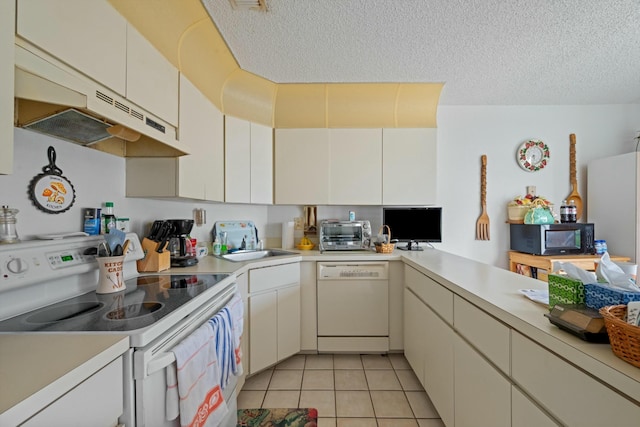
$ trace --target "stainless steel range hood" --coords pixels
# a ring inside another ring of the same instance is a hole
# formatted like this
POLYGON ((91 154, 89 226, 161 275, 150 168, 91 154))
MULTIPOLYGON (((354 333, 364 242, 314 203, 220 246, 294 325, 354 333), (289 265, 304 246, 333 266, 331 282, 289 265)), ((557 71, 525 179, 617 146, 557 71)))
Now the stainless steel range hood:
POLYGON ((16 44, 15 69, 16 126, 35 131, 124 157, 178 157, 189 153, 188 148, 178 142, 176 128, 129 101, 65 65, 50 58, 45 59, 16 44))

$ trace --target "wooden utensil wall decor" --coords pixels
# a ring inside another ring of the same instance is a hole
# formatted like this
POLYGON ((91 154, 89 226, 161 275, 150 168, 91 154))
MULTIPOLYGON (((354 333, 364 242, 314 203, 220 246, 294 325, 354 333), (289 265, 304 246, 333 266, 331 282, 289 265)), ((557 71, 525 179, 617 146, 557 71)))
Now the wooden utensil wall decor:
POLYGON ((583 202, 581 197, 578 192, 578 187, 576 173, 576 134, 570 134, 570 181, 572 189, 571 193, 565 198, 569 203, 572 199, 577 208, 576 220, 579 220, 581 217, 583 209, 583 202))
POLYGON ((67 211, 75 203, 75 190, 72 184, 67 178, 62 175, 62 170, 55 165, 56 153, 54 148, 50 146, 47 151, 49 164, 42 168, 43 173, 37 175, 31 180, 28 191, 29 197, 37 208, 47 213, 54 214, 58 214, 67 211))
POLYGON ((487 156, 482 154, 481 159, 481 200, 482 212, 476 223, 476 240, 490 240, 490 221, 488 215, 486 211, 486 176, 487 156))

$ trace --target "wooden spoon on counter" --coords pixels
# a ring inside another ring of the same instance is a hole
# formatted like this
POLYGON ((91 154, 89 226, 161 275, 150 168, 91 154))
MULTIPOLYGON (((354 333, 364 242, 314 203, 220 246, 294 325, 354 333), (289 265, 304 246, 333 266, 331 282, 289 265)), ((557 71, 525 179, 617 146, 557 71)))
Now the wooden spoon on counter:
POLYGON ((576 138, 575 134, 570 134, 570 180, 572 188, 571 192, 566 199, 569 204, 572 199, 577 208, 577 212, 576 219, 580 219, 583 209, 583 202, 581 197, 578 192, 578 187, 576 175, 576 138))

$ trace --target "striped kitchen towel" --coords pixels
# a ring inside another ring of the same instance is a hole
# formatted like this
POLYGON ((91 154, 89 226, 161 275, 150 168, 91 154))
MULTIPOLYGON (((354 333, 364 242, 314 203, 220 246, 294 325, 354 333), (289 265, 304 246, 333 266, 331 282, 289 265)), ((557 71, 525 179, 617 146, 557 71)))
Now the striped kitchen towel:
POLYGON ((220 384, 220 374, 214 332, 209 321, 201 326, 173 349, 176 359, 176 364, 170 365, 167 369, 167 419, 174 414, 169 414, 169 409, 176 406, 172 402, 175 398, 177 388, 177 396, 179 400, 180 426, 188 427, 218 426, 229 410, 224 400, 220 384))

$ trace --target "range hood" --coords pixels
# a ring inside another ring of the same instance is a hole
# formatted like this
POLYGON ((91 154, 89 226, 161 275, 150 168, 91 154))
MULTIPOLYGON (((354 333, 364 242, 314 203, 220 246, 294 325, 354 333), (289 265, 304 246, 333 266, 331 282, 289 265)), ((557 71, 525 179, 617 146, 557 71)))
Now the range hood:
POLYGON ((176 128, 124 98, 52 58, 45 59, 16 44, 15 59, 15 103, 16 126, 56 137, 123 157, 178 157, 189 153, 188 148, 178 142, 176 128))

